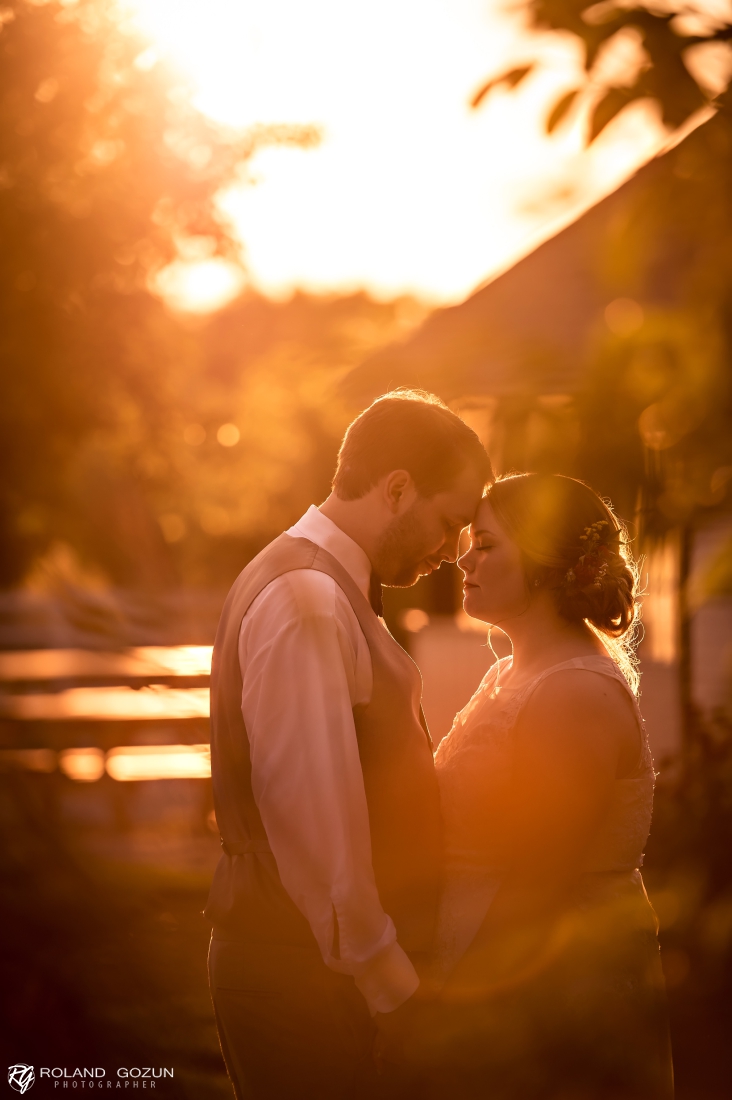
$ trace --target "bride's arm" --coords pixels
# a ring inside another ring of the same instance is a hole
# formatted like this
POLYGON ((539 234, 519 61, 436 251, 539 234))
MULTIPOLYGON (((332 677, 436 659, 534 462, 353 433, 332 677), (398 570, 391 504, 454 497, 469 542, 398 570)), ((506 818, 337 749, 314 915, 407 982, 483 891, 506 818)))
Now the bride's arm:
POLYGON ((639 734, 627 693, 609 678, 582 670, 560 671, 542 682, 522 709, 515 731, 515 767, 505 816, 510 862, 507 872, 477 936, 449 980, 444 993, 458 997, 478 994, 513 983, 539 964, 555 918, 582 869, 583 858, 607 810, 620 761, 639 734))

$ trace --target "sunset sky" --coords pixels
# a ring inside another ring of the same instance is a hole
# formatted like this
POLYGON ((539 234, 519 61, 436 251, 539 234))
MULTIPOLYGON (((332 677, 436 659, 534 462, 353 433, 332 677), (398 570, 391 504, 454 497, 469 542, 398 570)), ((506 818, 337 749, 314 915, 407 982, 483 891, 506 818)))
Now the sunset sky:
MULTIPOLYGON (((546 138, 542 123, 558 94, 572 87, 580 60, 572 39, 528 34, 519 16, 495 0, 272 0, 130 0, 139 23, 160 54, 194 79, 199 107, 214 118, 239 128, 264 123, 314 123, 323 133, 317 149, 271 148, 258 153, 251 164, 251 181, 222 196, 222 204, 237 226, 250 284, 277 297, 299 288, 322 293, 364 288, 381 298, 408 292, 435 303, 458 301, 557 226, 610 190, 661 147, 665 135, 652 106, 641 102, 618 119, 590 152, 584 150, 579 121, 546 138), (474 112, 468 100, 489 76, 539 56, 543 68, 515 93, 497 90, 474 112)), ((217 304, 237 287, 230 272, 212 263, 201 265, 182 264, 165 274, 165 291, 177 303, 203 309, 217 304)))

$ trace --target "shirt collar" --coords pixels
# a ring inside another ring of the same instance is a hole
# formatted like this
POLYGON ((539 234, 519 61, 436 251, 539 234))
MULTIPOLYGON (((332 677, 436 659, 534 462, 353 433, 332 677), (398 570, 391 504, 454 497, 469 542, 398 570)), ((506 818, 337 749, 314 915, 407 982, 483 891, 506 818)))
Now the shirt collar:
POLYGON ((307 512, 285 533, 290 536, 306 538, 331 554, 348 573, 368 601, 369 589, 372 568, 370 560, 363 549, 315 506, 311 505, 307 512))

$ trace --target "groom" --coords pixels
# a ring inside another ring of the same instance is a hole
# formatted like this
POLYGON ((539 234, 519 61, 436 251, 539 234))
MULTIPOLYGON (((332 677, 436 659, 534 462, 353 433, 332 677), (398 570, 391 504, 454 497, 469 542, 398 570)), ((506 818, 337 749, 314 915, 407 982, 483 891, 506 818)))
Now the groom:
POLYGON ((346 1100, 370 1094, 374 1024, 388 1032, 397 1011, 419 988, 418 963, 431 947, 441 871, 441 824, 430 737, 421 710, 421 679, 416 666, 388 632, 381 618, 381 585, 406 586, 457 557, 459 534, 471 521, 491 472, 489 459, 474 432, 434 396, 400 390, 379 398, 350 425, 341 447, 331 495, 265 548, 240 574, 225 603, 214 648, 211 697, 213 786, 223 851, 205 913, 214 925, 208 967, 222 1051, 238 1100, 346 1100))

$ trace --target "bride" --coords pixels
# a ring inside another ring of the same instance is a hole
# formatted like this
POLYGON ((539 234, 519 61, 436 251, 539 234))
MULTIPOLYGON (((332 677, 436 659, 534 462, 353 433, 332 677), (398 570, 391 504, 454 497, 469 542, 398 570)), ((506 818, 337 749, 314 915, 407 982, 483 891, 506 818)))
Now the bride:
POLYGON ((640 873, 651 818, 654 770, 637 700, 638 676, 633 654, 637 577, 622 523, 590 487, 568 477, 523 474, 502 478, 486 493, 471 531, 471 546, 458 562, 465 575, 465 610, 474 617, 500 627, 512 641, 513 653, 493 665, 435 754, 446 830, 447 873, 439 920, 436 985, 439 991, 412 1032, 412 1048, 424 1067, 427 1094, 434 1098, 509 1100, 669 1100, 674 1092, 656 922, 640 873))

